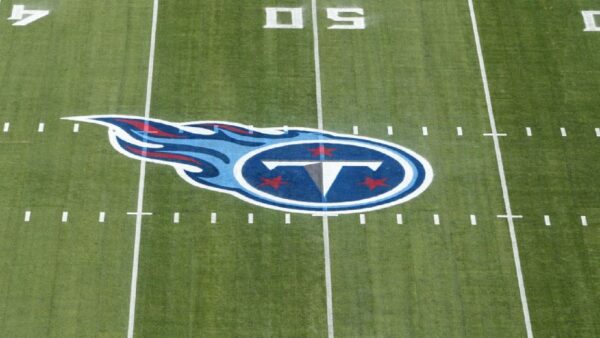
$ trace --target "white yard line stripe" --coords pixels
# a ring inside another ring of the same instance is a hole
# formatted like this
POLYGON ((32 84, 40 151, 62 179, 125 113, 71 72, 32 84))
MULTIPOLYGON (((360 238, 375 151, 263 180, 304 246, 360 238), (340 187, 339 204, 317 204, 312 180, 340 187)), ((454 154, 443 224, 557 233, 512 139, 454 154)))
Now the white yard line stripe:
MULTIPOLYGON (((311 0, 311 6, 313 37, 314 65, 315 67, 315 78, 316 100, 317 110, 318 128, 322 130, 324 128, 323 117, 322 96, 321 73, 319 47, 319 40, 317 14, 317 0, 311 0)), ((332 291, 331 275, 329 232, 329 228, 328 215, 323 215, 322 220, 324 251, 325 278, 326 288, 327 326, 328 324, 328 338, 334 338, 333 310, 332 291)), ((354 134, 358 134, 358 129, 355 125, 354 130, 354 134)))
POLYGON ((506 181, 505 173, 496 125, 486 71, 474 7, 473 0, 468 0, 470 14, 480 69, 490 125, 493 135, 493 139, 498 169, 502 190, 507 219, 510 235, 514 261, 517 277, 526 333, 528 338, 532 338, 533 336, 528 305, 524 283, 514 223, 508 188, 506 181))
MULTIPOLYGON (((140 164, 140 172, 138 188, 137 208, 134 245, 131 283, 130 298, 129 313, 128 330, 127 337, 132 338, 134 334, 135 312, 136 307, 137 285, 139 262, 143 206, 145 181, 146 161, 142 160, 140 164)), ((150 47, 148 61, 148 67, 146 93, 146 97, 144 115, 145 118, 149 118, 150 114, 154 66, 154 59, 156 43, 156 38, 158 11, 158 0, 153 0, 153 6, 152 21, 150 41, 150 47)))

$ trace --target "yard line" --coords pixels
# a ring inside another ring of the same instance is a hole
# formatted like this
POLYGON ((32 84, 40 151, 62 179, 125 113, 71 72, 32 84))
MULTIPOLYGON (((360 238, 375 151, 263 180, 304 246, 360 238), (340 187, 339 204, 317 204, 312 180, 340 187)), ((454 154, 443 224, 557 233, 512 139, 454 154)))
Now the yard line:
POLYGON ((567 135, 566 128, 562 127, 560 128, 561 134, 562 137, 567 137, 567 135))
POLYGON ((254 222, 254 217, 253 213, 248 213, 248 224, 253 224, 254 222))
POLYGON ((105 212, 101 212, 99 213, 99 217, 98 221, 101 223, 104 223, 105 221, 105 216, 106 216, 105 212))
POLYGON ((477 225, 477 220, 476 215, 472 215, 474 214, 470 215, 470 219, 471 225, 477 225))
POLYGON ((587 218, 588 217, 584 216, 579 217, 581 218, 581 222, 582 226, 588 226, 588 223, 587 218))
POLYGON ((544 222, 546 226, 551 226, 551 222, 550 217, 549 215, 544 215, 544 222))
POLYGON ((31 211, 26 211, 24 216, 24 220, 25 222, 29 222, 31 218, 31 211))
POLYGON ((285 224, 291 224, 291 215, 288 213, 286 213, 285 216, 285 224))
POLYGON ((509 196, 508 186, 507 186, 503 162, 492 104, 491 99, 484 60, 473 2, 473 0, 468 0, 470 14, 480 70, 490 125, 493 135, 493 139, 499 176, 501 184, 503 197, 509 230, 518 283, 526 333, 528 338, 532 338, 533 336, 528 305, 524 283, 515 229, 513 216, 509 196))
POLYGON ((173 223, 178 224, 180 221, 180 214, 179 212, 175 212, 173 216, 173 223))
POLYGON ((440 219, 438 214, 435 214, 433 215, 434 225, 440 225, 440 219))
MULTIPOLYGON (((136 306, 137 286, 139 259, 141 235, 145 181, 146 161, 142 160, 140 164, 140 171, 138 187, 137 208, 133 258, 130 297, 129 311, 128 330, 127 337, 132 338, 134 334, 135 312, 136 306)), ((150 112, 152 92, 154 65, 154 59, 156 43, 156 39, 158 7, 158 0, 153 0, 153 6, 152 21, 148 62, 146 96, 144 115, 145 118, 149 118, 150 112)), ((146 136, 148 130, 144 130, 146 136)), ((145 129, 149 127, 145 125, 145 129)))
POLYGON ((403 215, 401 214, 397 214, 396 216, 396 220, 397 224, 402 225, 403 223, 403 215))
POLYGON ((66 223, 68 220, 68 214, 70 214, 66 211, 63 211, 61 221, 63 222, 61 223, 66 223))
POLYGON ((40 133, 44 132, 45 126, 45 124, 43 123, 39 123, 38 128, 38 132, 40 133))
POLYGON ((529 137, 533 136, 532 135, 532 131, 530 127, 526 127, 526 135, 529 137))
POLYGON ((366 219, 365 214, 360 214, 359 216, 359 220, 361 225, 365 225, 366 221, 366 219))
POLYGON ((5 122, 3 126, 3 132, 5 132, 5 133, 9 131, 10 125, 10 123, 9 122, 5 122))
POLYGON ((391 126, 387 126, 387 133, 390 137, 391 136, 393 135, 393 127, 391 126))
POLYGON ((429 132, 428 134, 428 127, 422 127, 422 132, 423 136, 428 136, 429 132))
MULTIPOLYGON (((312 27, 313 31, 313 47, 314 57, 315 79, 316 101, 318 127, 321 131, 324 127, 323 122, 322 92, 320 64, 319 45, 318 23, 317 20, 317 0, 311 0, 312 27)), ((325 213, 322 217, 324 255, 326 294, 327 319, 328 331, 328 338, 334 338, 333 310, 331 278, 329 230, 329 226, 328 217, 325 213)), ((358 134, 358 128, 354 125, 353 130, 354 134, 358 134)))
POLYGON ((457 136, 463 136, 463 129, 462 127, 458 127, 456 128, 457 132, 457 136))

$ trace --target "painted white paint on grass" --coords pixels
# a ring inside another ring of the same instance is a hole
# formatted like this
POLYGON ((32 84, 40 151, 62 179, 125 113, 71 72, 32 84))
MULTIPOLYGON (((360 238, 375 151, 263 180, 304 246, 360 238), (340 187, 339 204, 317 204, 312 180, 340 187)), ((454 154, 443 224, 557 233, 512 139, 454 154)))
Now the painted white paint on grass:
POLYGON ((580 216, 582 226, 588 226, 588 222, 587 217, 582 215, 581 218, 580 216))
POLYGON ((532 136, 532 129, 530 127, 526 127, 526 134, 529 138, 530 137, 532 136))
POLYGON ((462 127, 458 127, 456 128, 457 136, 463 136, 463 129, 462 127))
POLYGON ((364 12, 363 8, 327 8, 327 16, 329 19, 339 23, 346 23, 344 24, 334 24, 328 27, 328 29, 344 29, 361 30, 366 28, 366 24, 364 16, 364 12), (357 14, 360 16, 352 16, 347 14, 357 14))
POLYGON ((401 214, 396 214, 396 222, 398 225, 402 225, 403 223, 403 215, 401 214))
POLYGON ((79 123, 75 123, 73 126, 73 131, 74 133, 78 133, 79 131, 79 123))
POLYGON ((353 126, 353 131, 352 131, 354 135, 358 135, 359 132, 358 127, 359 126, 353 126))
POLYGON ((26 9, 24 5, 18 4, 13 5, 11 16, 7 19, 15 22, 11 25, 16 26, 26 26, 50 14, 50 10, 30 9, 26 9))
POLYGON ((216 224, 217 220, 217 214, 214 212, 212 212, 210 218, 211 225, 212 224, 216 224))
POLYGON ((68 222, 68 218, 69 214, 67 211, 63 211, 61 221, 63 222, 61 223, 65 223, 68 222))
POLYGON ((39 123, 38 128, 37 132, 38 131, 40 133, 44 132, 45 128, 45 124, 43 123, 39 123))
POLYGON ((175 212, 173 215, 173 222, 174 224, 178 224, 180 221, 180 214, 179 212, 175 212))
POLYGON ((433 217, 434 225, 440 225, 440 218, 438 214, 434 214, 433 217))
POLYGON ((483 54, 473 0, 467 0, 471 19, 473 33, 480 71, 490 126, 493 134, 493 141, 498 171, 502 192, 511 242, 515 267, 519 289, 519 293, 522 307, 524 323, 526 331, 527 338, 533 338, 533 333, 531 323, 530 316, 520 258, 512 210, 501 151, 491 97, 483 54))
POLYGON ((585 10, 581 12, 583 17, 585 26, 584 31, 587 32, 600 32, 600 11, 596 10, 585 10))
POLYGON ((9 122, 5 122, 3 126, 3 132, 7 133, 8 131, 9 133, 10 124, 9 122))
POLYGON ((477 220, 476 215, 471 214, 470 217, 471 226, 472 225, 477 225, 477 220))
POLYGON ((390 137, 391 136, 394 134, 393 127, 391 126, 387 126, 387 133, 390 137))
POLYGON ((31 218, 31 211, 26 211, 24 217, 24 221, 26 222, 30 222, 31 218))
POLYGON ((600 128, 595 128, 596 137, 600 137, 600 128))
POLYGON ((291 224, 291 216, 288 212, 287 214, 286 212, 284 220, 285 222, 285 224, 291 224))
POLYGON ((427 136, 429 135, 428 131, 428 127, 424 127, 426 126, 422 127, 422 132, 423 136, 427 136))
POLYGON ((248 220, 248 224, 253 224, 254 222, 254 217, 253 213, 248 213, 248 214, 247 218, 248 216, 247 222, 248 220))
POLYGON ((304 26, 303 21, 303 9, 300 7, 295 8, 281 7, 265 7, 266 17, 266 22, 263 28, 268 29, 303 29, 304 26))
POLYGON ((99 213, 99 217, 98 219, 99 223, 103 223, 105 222, 106 214, 105 212, 101 212, 99 213))
POLYGON ((544 215, 544 222, 546 226, 551 226, 551 220, 549 215, 544 215))
POLYGON ((366 223, 366 219, 365 214, 360 214, 359 217, 360 224, 363 225, 366 223))
POLYGON ((566 128, 562 127, 560 128, 561 136, 563 137, 567 137, 567 133, 566 128))

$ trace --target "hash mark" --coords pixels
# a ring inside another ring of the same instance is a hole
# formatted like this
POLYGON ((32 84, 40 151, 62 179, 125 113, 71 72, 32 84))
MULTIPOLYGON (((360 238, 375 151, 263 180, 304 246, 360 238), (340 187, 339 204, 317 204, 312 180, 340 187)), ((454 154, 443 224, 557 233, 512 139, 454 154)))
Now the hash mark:
POLYGON ((10 125, 10 123, 9 122, 5 122, 3 126, 3 132, 5 132, 5 133, 9 131, 10 125))
POLYGON ((463 136, 463 129, 462 127, 458 127, 456 128, 457 132, 457 136, 463 136))
POLYGON ((248 213, 248 224, 253 224, 254 222, 254 217, 253 213, 248 213))
POLYGON ((546 226, 551 226, 551 222, 550 217, 549 215, 545 215, 544 218, 544 222, 546 226))
POLYGON ((359 217, 360 224, 363 225, 366 223, 366 219, 365 214, 360 214, 359 217))
POLYGON ((391 136, 393 135, 393 127, 391 126, 387 126, 387 133, 390 137, 391 136))
POLYGON ((67 211, 63 211, 62 216, 62 220, 61 218, 62 223, 66 223, 68 220, 68 213, 67 211))
POLYGON ((75 123, 73 126, 73 133, 78 133, 79 131, 79 123, 75 123))
POLYGON ((98 218, 99 223, 104 223, 105 221, 105 212, 100 212, 99 215, 99 220, 98 218))
POLYGON ((526 134, 529 138, 530 137, 532 136, 532 129, 530 127, 526 127, 526 134))
POLYGON ((354 135, 358 135, 359 131, 358 130, 358 126, 353 126, 353 133, 354 135))
POLYGON ((31 218, 31 211, 26 211, 24 216, 24 220, 25 222, 29 222, 31 218))
POLYGON ((396 220, 397 224, 402 225, 403 223, 403 215, 401 214, 397 214, 396 216, 396 220))
POLYGON ((440 225, 440 219, 438 214, 435 214, 433 215, 434 225, 440 225))
POLYGON ((212 212, 211 215, 211 224, 216 224, 217 220, 217 214, 214 212, 212 212))
POLYGON ((285 216, 285 224, 291 224, 291 215, 288 213, 286 213, 285 216))
POLYGON ((567 137, 567 133, 566 128, 562 127, 560 128, 561 134, 562 137, 567 137))
POLYGON ((428 127, 422 127, 422 132, 423 136, 427 136, 429 135, 428 131, 428 127))
POLYGON ((588 223, 587 218, 588 217, 584 216, 579 217, 581 218, 581 222, 582 226, 588 226, 588 223))
POLYGON ((600 128, 595 128, 596 136, 599 137, 600 137, 600 128))
POLYGON ((175 212, 173 216, 173 222, 174 224, 178 224, 180 221, 180 214, 179 212, 175 212))
POLYGON ((45 126, 45 124, 43 123, 39 123, 38 128, 38 132, 40 133, 44 132, 45 126))
POLYGON ((476 215, 472 215, 474 214, 470 215, 470 219, 471 225, 477 225, 477 220, 476 215))

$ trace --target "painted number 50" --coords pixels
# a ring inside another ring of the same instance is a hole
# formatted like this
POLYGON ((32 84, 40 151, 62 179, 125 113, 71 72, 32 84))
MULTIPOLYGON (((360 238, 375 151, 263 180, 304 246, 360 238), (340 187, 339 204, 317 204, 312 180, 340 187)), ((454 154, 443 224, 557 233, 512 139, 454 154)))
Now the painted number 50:
MULTIPOLYGON (((267 29, 303 29, 304 25, 303 8, 271 7, 265 8, 266 16, 266 23, 263 27, 267 29)), ((327 18, 336 23, 328 25, 328 29, 364 30, 366 26, 363 8, 327 8, 327 18)))

